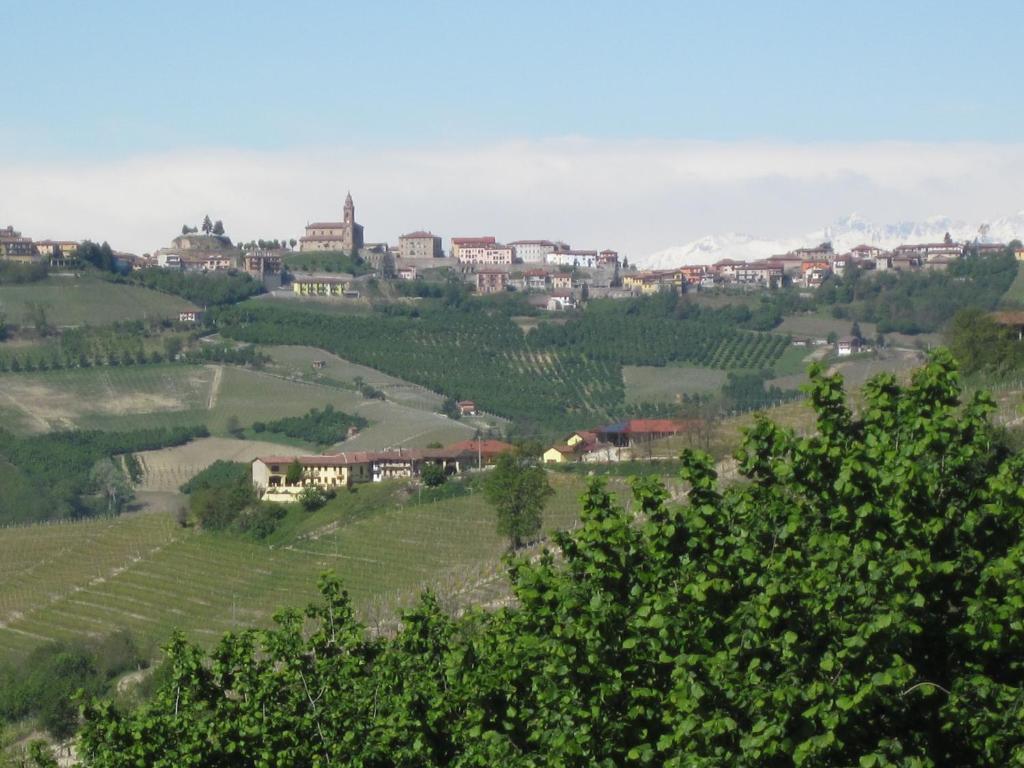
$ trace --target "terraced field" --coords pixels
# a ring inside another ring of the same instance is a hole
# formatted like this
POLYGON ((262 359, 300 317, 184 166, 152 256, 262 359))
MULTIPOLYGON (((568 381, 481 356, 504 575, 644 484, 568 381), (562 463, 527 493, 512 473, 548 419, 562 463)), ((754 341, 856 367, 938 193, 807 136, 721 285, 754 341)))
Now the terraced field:
POLYGON ((123 320, 138 320, 150 318, 177 318, 179 311, 196 308, 182 298, 135 286, 114 284, 88 275, 79 277, 57 275, 50 277, 40 283, 0 286, 0 306, 7 314, 9 322, 20 323, 29 304, 40 304, 45 308, 48 321, 57 326, 92 325, 103 325, 123 320))
MULTIPOLYGON (((394 484, 362 486, 300 522, 272 547, 237 537, 199 532, 174 526, 170 515, 150 513, 83 522, 4 529, 0 538, 0 655, 20 656, 47 640, 104 633, 126 626, 146 644, 159 645, 175 627, 200 640, 212 640, 233 627, 267 624, 278 607, 303 604, 315 595, 317 575, 330 568, 342 578, 362 614, 370 621, 393 615, 395 608, 412 600, 426 586, 439 587, 452 601, 479 591, 480 584, 493 580, 506 542, 495 534, 493 511, 478 494, 421 505, 394 484)), ((553 474, 556 495, 549 503, 545 529, 569 528, 576 521, 582 480, 553 474)))

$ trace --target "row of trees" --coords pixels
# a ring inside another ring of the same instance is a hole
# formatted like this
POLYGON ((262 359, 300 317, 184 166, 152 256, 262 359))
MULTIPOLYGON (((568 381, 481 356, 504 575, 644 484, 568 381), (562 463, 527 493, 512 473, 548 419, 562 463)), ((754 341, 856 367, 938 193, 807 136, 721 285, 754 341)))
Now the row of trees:
POLYGON ((314 408, 302 416, 286 417, 268 422, 257 422, 253 424, 254 431, 258 433, 266 432, 275 433, 302 440, 321 446, 328 446, 344 441, 348 436, 350 429, 365 429, 369 423, 365 418, 336 410, 330 403, 322 410, 314 408))
MULTIPOLYGON (((222 220, 212 221, 208 214, 204 216, 201 227, 203 233, 207 235, 224 236, 225 230, 222 220)), ((195 234, 199 232, 199 228, 185 224, 181 229, 181 235, 195 234)))
POLYGON ((168 679, 149 704, 129 714, 94 699, 86 708, 80 755, 87 768, 194 765, 477 766, 731 766, 745 768, 796 766, 1003 766, 1024 762, 1024 634, 1019 630, 1024 602, 1024 498, 1019 492, 1024 458, 1002 447, 988 422, 993 401, 982 394, 963 404, 951 357, 940 353, 903 388, 887 373, 867 384, 859 417, 845 404, 840 379, 813 370, 810 398, 817 415, 817 432, 805 438, 763 419, 748 433, 737 458, 746 483, 720 487, 708 456, 684 453, 680 478, 687 492, 684 502, 670 502, 666 488, 654 479, 634 479, 628 509, 595 482, 584 496, 580 529, 555 537, 555 549, 509 562, 513 598, 500 608, 448 616, 429 593, 408 613, 395 637, 370 636, 355 619, 353 605, 336 579, 324 578, 321 603, 279 613, 275 628, 230 634, 208 655, 178 635, 167 646, 168 679))
POLYGON ((210 307, 237 303, 265 291, 263 284, 244 272, 230 272, 206 274, 154 269, 133 272, 127 279, 131 282, 155 290, 179 296, 199 306, 210 307))

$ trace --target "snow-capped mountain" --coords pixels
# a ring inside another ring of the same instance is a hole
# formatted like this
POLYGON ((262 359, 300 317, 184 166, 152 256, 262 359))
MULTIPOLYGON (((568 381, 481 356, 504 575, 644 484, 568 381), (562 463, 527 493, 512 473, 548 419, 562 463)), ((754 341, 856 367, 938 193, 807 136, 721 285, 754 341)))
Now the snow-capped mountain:
POLYGON ((710 264, 725 258, 746 261, 755 261, 802 247, 811 247, 830 240, 836 252, 844 252, 859 244, 873 245, 889 249, 904 243, 941 242, 947 232, 956 241, 1005 242, 1024 238, 1024 209, 1013 215, 986 222, 965 222, 945 216, 933 216, 919 222, 905 221, 893 224, 875 225, 856 213, 842 217, 820 230, 784 239, 769 239, 734 233, 706 236, 683 245, 668 248, 638 259, 638 266, 651 269, 668 269, 687 264, 710 264))

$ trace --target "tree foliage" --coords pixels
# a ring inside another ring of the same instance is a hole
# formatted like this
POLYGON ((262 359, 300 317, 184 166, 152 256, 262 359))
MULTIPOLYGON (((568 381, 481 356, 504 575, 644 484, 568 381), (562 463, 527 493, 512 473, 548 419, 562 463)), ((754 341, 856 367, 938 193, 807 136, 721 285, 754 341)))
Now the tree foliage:
POLYGON ((123 501, 124 488, 119 486, 115 474, 122 473, 118 468, 113 475, 107 469, 96 473, 95 468, 116 456, 183 444, 196 437, 203 437, 209 434, 205 426, 147 429, 128 432, 70 431, 20 437, 0 429, 0 470, 10 468, 3 476, 3 491, 0 495, 0 523, 23 522, 86 516, 112 511, 111 503, 119 498, 123 501))
POLYGON ((911 334, 939 331, 962 309, 992 310, 1017 276, 1018 265, 1011 251, 980 256, 969 252, 962 258, 951 262, 946 271, 868 273, 856 268, 847 269, 842 276, 832 276, 819 288, 816 300, 841 310, 836 316, 855 317, 862 321, 875 322, 882 333, 897 332, 911 334))
POLYGON ((497 533, 509 537, 510 549, 514 550, 537 537, 541 530, 543 509, 547 500, 554 492, 547 480, 545 471, 534 459, 517 452, 501 454, 485 482, 484 495, 488 502, 494 506, 497 514, 497 533))
POLYGON ((329 404, 322 409, 313 408, 303 416, 287 417, 267 422, 265 426, 266 431, 304 440, 318 445, 327 446, 346 440, 350 428, 364 429, 369 423, 365 418, 336 410, 329 404))
POLYGON ((133 272, 127 279, 131 282, 156 290, 180 296, 199 306, 210 307, 236 303, 250 297, 264 292, 263 284, 244 272, 224 272, 208 273, 183 272, 160 269, 149 269, 133 272))
POLYGON ((323 603, 278 615, 275 629, 228 634, 209 656, 177 635, 168 647, 169 679, 150 704, 128 715, 96 701, 88 705, 80 751, 87 766, 510 766, 732 766, 746 768, 861 766, 1003 766, 1024 762, 1024 625, 1023 456, 1002 449, 988 423, 993 401, 983 393, 962 404, 952 358, 941 352, 903 388, 887 373, 867 383, 859 416, 846 405, 839 377, 814 369, 809 392, 818 430, 803 438, 762 418, 748 433, 737 457, 746 483, 721 488, 707 455, 687 451, 682 461, 687 500, 674 504, 656 479, 635 479, 630 509, 618 504, 597 481, 584 496, 581 529, 556 537, 558 551, 512 561, 510 574, 515 601, 501 609, 447 616, 429 594, 405 618, 395 638, 369 637, 355 620, 350 600, 333 578, 322 582, 323 603))
POLYGON ((56 642, 39 646, 20 664, 0 663, 0 722, 15 722, 34 717, 41 727, 57 738, 66 738, 77 729, 79 714, 75 695, 80 689, 96 696, 108 692, 112 681, 121 674, 146 663, 133 638, 125 629, 87 642, 56 642))
POLYGON ((999 325, 986 313, 977 309, 970 308, 959 311, 945 331, 945 338, 950 350, 959 362, 963 372, 968 375, 979 373, 998 378, 1020 371, 1024 366, 1024 346, 1015 331, 999 325))

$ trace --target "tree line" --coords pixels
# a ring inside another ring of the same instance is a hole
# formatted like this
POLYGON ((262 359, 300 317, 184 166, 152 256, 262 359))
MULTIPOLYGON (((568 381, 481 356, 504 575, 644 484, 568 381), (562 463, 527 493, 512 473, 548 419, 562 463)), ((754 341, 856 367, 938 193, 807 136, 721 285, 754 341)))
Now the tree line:
POLYGON ((115 456, 185 444, 194 438, 209 436, 209 431, 203 426, 147 429, 123 432, 85 431, 62 431, 39 435, 17 436, 0 428, 0 476, 3 480, 4 493, 0 494, 0 524, 21 523, 67 518, 87 517, 119 510, 118 500, 124 501, 126 492, 130 490, 130 479, 115 456))

